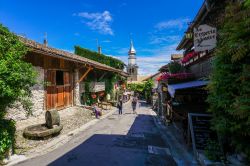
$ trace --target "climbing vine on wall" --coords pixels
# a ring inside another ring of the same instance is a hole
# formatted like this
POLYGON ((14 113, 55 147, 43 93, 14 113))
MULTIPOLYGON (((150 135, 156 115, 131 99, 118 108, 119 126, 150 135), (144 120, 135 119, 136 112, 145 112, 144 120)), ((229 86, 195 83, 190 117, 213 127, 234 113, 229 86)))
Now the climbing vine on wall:
POLYGON ((118 69, 123 70, 125 66, 125 64, 121 61, 117 59, 101 54, 98 53, 93 51, 88 50, 79 46, 75 46, 75 54, 95 61, 112 67, 118 69))

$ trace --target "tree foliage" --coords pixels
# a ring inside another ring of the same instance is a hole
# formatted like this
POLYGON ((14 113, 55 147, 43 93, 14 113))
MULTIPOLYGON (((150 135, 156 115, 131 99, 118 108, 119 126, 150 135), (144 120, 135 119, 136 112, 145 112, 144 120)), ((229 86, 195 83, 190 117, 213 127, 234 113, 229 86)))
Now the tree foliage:
POLYGON ((184 68, 183 67, 180 63, 173 61, 169 63, 168 66, 170 73, 173 74, 179 73, 184 71, 184 68))
POLYGON ((6 154, 14 145, 15 129, 15 125, 14 121, 10 120, 5 120, 4 117, 6 113, 6 108, 12 105, 15 101, 19 101, 23 104, 25 108, 29 109, 28 104, 29 103, 27 98, 31 95, 30 87, 35 84, 35 78, 36 74, 33 69, 32 65, 23 61, 23 58, 27 51, 27 48, 19 41, 18 37, 11 33, 9 31, 7 28, 0 24, 0 160, 4 159, 6 154))
POLYGON ((100 63, 105 64, 114 68, 118 69, 123 70, 125 65, 124 64, 123 62, 117 59, 107 56, 103 55, 104 54, 99 54, 99 53, 88 50, 79 46, 75 46, 75 54, 76 54, 83 57, 93 60, 100 63))
POLYGON ((245 153, 250 156, 250 104, 250 39, 249 41, 250 33, 250 0, 248 0, 243 3, 236 3, 236 2, 228 4, 225 13, 224 23, 219 32, 219 42, 215 54, 214 69, 211 78, 211 82, 209 86, 210 92, 208 99, 210 106, 210 110, 213 114, 213 128, 218 131, 219 134, 223 136, 231 136, 231 142, 236 148, 236 149, 245 153))
POLYGON ((7 28, 0 24, 0 120, 5 115, 6 107, 9 106, 18 100, 23 101, 24 97, 30 96, 30 88, 35 82, 35 78, 36 74, 31 64, 24 62, 23 59, 24 55, 27 53, 27 49, 19 40, 17 36, 9 32, 7 28))
POLYGON ((151 79, 147 80, 146 82, 140 83, 134 83, 128 84, 128 89, 135 92, 136 93, 138 93, 145 99, 149 102, 150 102, 152 91, 153 85, 153 80, 151 79))

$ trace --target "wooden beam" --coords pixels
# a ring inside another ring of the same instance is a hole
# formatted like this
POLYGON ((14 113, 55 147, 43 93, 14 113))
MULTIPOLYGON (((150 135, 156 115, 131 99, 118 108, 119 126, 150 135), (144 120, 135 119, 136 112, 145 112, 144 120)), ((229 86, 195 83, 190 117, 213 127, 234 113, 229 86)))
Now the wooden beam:
POLYGON ((92 67, 88 67, 88 69, 81 77, 78 81, 79 84, 87 75, 92 69, 93 71, 93 68, 92 67))
POLYGON ((103 78, 107 73, 108 72, 104 72, 100 78, 99 77, 98 81, 101 81, 103 78))

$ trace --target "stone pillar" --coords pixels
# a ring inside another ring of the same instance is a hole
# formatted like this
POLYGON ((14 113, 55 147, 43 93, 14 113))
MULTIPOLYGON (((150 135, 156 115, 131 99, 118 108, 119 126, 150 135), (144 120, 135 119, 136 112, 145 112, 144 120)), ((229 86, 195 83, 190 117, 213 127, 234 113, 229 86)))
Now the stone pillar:
POLYGON ((80 98, 80 84, 78 83, 79 77, 79 69, 75 69, 74 72, 74 105, 81 105, 80 98))

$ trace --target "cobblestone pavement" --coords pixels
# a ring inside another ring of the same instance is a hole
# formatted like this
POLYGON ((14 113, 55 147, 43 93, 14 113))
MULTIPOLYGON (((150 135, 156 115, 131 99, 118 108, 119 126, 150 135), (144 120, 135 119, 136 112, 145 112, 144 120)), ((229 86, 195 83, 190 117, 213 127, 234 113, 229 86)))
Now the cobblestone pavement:
POLYGON ((142 165, 151 166, 162 166, 164 165, 175 166, 176 164, 171 155, 168 147, 163 140, 158 129, 155 125, 153 117, 150 113, 150 111, 142 101, 141 107, 137 109, 137 114, 133 114, 130 103, 126 104, 125 103, 123 115, 118 115, 118 111, 107 118, 99 121, 94 125, 76 135, 67 143, 53 151, 46 154, 23 162, 18 164, 27 166, 40 165, 75 165, 100 166, 98 165, 107 166, 113 166, 111 165, 120 166, 138 166, 142 165))
MULTIPOLYGON (((45 123, 45 120, 44 115, 42 115, 36 118, 33 118, 19 122, 18 121, 18 126, 16 134, 16 149, 15 153, 19 155, 24 155, 28 156, 36 152, 42 147, 46 144, 58 138, 59 137, 56 137, 50 138, 46 140, 33 140, 25 139, 23 136, 23 132, 24 128, 30 125, 45 123)), ((78 128, 90 121, 96 118, 95 117, 94 114, 93 116, 91 110, 84 109, 80 107, 73 107, 60 111, 59 112, 61 120, 61 124, 63 125, 63 128, 59 136, 67 134, 73 130, 78 128)), ((108 112, 109 111, 103 111, 104 114, 108 112)))

